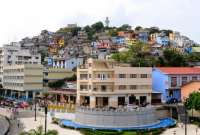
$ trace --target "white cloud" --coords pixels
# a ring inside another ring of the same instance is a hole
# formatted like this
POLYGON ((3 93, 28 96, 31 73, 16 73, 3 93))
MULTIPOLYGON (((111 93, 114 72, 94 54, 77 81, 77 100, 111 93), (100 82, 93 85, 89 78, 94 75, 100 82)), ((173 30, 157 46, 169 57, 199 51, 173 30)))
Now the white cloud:
POLYGON ((91 24, 95 22, 100 20, 104 20, 107 15, 110 19, 112 25, 116 25, 118 26, 127 23, 131 24, 133 26, 141 25, 145 27, 154 26, 158 26, 162 28, 166 28, 173 29, 179 31, 188 36, 196 41, 200 41, 199 35, 200 31, 197 24, 200 24, 200 10, 198 6, 200 5, 200 0, 71 0, 14 0, 0 1, 0 15, 1 19, 0 24, 0 45, 14 41, 19 40, 26 36, 32 36, 38 34, 42 29, 46 29, 54 31, 61 27, 65 26, 69 23, 77 23, 82 26, 87 24, 91 24))

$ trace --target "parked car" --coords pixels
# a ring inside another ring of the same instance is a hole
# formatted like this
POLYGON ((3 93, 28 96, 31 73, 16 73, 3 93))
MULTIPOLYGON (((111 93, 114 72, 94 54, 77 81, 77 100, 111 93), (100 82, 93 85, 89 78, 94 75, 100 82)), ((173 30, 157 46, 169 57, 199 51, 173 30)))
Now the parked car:
POLYGON ((174 98, 169 99, 166 103, 167 104, 173 104, 178 103, 178 99, 174 98))

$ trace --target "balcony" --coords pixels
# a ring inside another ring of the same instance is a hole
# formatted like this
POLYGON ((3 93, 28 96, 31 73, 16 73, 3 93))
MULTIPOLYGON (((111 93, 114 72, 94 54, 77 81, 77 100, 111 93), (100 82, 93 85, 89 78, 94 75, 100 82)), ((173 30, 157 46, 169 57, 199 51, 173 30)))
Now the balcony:
POLYGON ((100 83, 105 82, 106 83, 110 83, 114 82, 114 78, 94 78, 93 81, 94 83, 98 83, 99 82, 100 83))

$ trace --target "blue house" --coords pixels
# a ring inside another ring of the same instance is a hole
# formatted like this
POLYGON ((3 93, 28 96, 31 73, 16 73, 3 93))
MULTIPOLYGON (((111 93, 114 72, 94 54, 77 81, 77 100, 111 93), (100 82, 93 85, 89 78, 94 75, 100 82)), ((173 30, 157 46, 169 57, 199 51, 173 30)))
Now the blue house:
POLYGON ((164 102, 165 102, 171 98, 175 98, 179 100, 177 101, 181 101, 181 86, 193 80, 200 80, 200 68, 186 67, 162 67, 160 68, 153 68, 152 77, 152 88, 154 93, 161 93, 161 101, 164 102))
POLYGON ((145 31, 141 31, 143 32, 139 32, 138 35, 138 39, 143 42, 147 43, 148 42, 149 32, 145 31))
POLYGON ((116 37, 112 37, 112 41, 114 44, 121 45, 125 44, 125 38, 123 37, 118 36, 116 37))
POLYGON ((161 45, 165 46, 169 45, 169 38, 166 36, 160 36, 156 37, 156 42, 161 45))

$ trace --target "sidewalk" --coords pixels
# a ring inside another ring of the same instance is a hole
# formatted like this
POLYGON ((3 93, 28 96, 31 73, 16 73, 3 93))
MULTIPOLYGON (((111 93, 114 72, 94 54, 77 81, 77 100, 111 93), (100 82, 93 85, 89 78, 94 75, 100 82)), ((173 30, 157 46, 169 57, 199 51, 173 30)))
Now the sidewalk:
MULTIPOLYGON (((37 121, 34 121, 34 117, 28 118, 20 118, 20 120, 24 127, 24 131, 29 131, 31 129, 35 129, 39 126, 42 125, 44 129, 45 120, 43 116, 39 116, 41 117, 37 117, 37 121)), ((82 134, 78 131, 71 129, 62 128, 58 125, 54 124, 51 123, 51 119, 50 115, 48 115, 47 122, 47 130, 50 129, 54 129, 58 131, 59 133, 59 135, 67 135, 65 134, 74 135, 80 135, 82 134)), ((68 115, 67 113, 66 115, 68 115)))
MULTIPOLYGON (((185 135, 185 126, 182 122, 182 124, 178 123, 178 126, 174 128, 167 129, 166 131, 161 134, 162 135, 185 135)), ((200 127, 199 129, 196 125, 188 124, 187 127, 187 135, 200 135, 200 127)))

